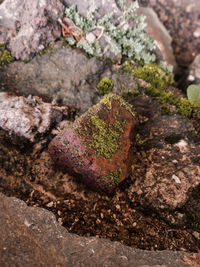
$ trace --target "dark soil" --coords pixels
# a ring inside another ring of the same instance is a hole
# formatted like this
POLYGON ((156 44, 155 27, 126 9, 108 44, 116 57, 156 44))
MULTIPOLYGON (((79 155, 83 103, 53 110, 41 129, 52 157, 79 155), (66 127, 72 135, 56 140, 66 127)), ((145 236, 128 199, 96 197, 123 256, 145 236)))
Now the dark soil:
MULTIPOLYGON (((49 157, 46 144, 24 150, 12 145, 9 140, 5 140, 4 132, 0 132, 0 191, 9 196, 15 196, 25 201, 28 205, 42 207, 52 211, 56 216, 59 222, 70 232, 85 236, 97 236, 120 242, 136 248, 151 250, 179 250, 197 252, 200 248, 200 240, 194 236, 194 232, 191 228, 181 229, 176 229, 169 225, 150 210, 145 210, 137 203, 131 203, 127 195, 127 191, 133 178, 129 177, 117 188, 115 194, 108 196, 87 190, 84 185, 80 184, 67 174, 59 170, 54 166, 49 157), (62 189, 63 180, 67 180, 69 188, 62 189)), ((192 16, 181 12, 174 9, 172 1, 167 1, 157 0, 152 4, 162 20, 174 38, 173 42, 177 59, 182 48, 187 49, 186 45, 191 42, 191 34, 193 27, 189 24, 194 20, 192 16), (181 39, 181 27, 186 28, 190 27, 190 31, 181 39), (163 2, 167 2, 168 7, 164 6, 163 2)), ((195 43, 195 48, 192 46, 187 60, 187 64, 192 61, 197 49, 199 49, 199 43, 195 43)))

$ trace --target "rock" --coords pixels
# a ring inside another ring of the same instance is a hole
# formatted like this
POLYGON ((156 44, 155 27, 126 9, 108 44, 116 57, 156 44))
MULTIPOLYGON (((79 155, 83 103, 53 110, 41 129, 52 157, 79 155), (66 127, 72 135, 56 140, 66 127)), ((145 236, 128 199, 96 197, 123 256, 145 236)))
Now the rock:
POLYGON ((91 7, 91 2, 94 2, 94 4, 97 9, 95 13, 95 18, 98 19, 109 13, 113 12, 114 18, 117 19, 122 13, 122 12, 118 7, 115 0, 106 1, 102 0, 87 1, 73 0, 62 0, 62 3, 66 6, 68 7, 74 4, 77 5, 77 9, 80 14, 85 17, 87 17, 88 12, 90 7, 91 7))
POLYGON ((187 78, 188 83, 196 84, 200 84, 200 54, 198 54, 195 58, 194 62, 190 65, 189 70, 189 74, 187 78))
POLYGON ((50 129, 53 123, 58 122, 62 120, 62 113, 51 105, 52 104, 42 102, 42 100, 38 97, 34 97, 30 96, 27 98, 10 96, 4 92, 0 92, 0 128, 7 132, 11 136, 14 143, 18 143, 23 140, 26 141, 34 142, 46 134, 50 129))
POLYGON ((39 55, 35 57, 32 61, 26 64, 22 62, 15 62, 11 64, 0 73, 0 80, 1 88, 8 88, 18 92, 27 96, 30 94, 39 96, 50 101, 56 100, 61 104, 65 105, 65 104, 73 106, 80 109, 81 113, 86 111, 88 108, 97 103, 100 98, 98 95, 98 90, 96 87, 100 79, 100 77, 109 67, 108 65, 96 58, 88 58, 84 53, 79 53, 75 50, 70 48, 61 48, 59 46, 50 54, 47 53, 41 56, 39 55))
POLYGON ((147 24, 146 31, 149 36, 156 42, 157 48, 156 52, 159 59, 159 61, 165 61, 168 65, 173 66, 174 72, 176 72, 177 68, 177 66, 172 47, 171 45, 172 39, 165 27, 159 19, 157 15, 153 9, 151 8, 145 7, 141 7, 140 6, 139 11, 141 14, 145 15, 146 19, 145 21, 147 24))
POLYGON ((1 30, 0 39, 1 43, 9 43, 8 47, 11 51, 13 56, 17 59, 26 60, 28 59, 36 53, 44 49, 49 44, 53 42, 60 37, 61 31, 57 19, 63 17, 64 11, 64 5, 58 0, 37 0, 33 2, 22 0, 24 1, 18 0, 14 1, 10 0, 5 0, 0 7, 0 20, 1 30))
POLYGON ((69 127, 63 132, 53 139, 49 146, 49 151, 52 158, 57 164, 67 169, 69 173, 79 175, 84 182, 94 189, 107 192, 112 192, 117 185, 128 176, 132 159, 131 146, 134 133, 134 128, 136 124, 135 114, 131 106, 120 97, 113 94, 109 94, 100 101, 100 103, 93 107, 85 114, 75 121, 72 127, 69 127))
POLYGON ((195 130, 193 126, 188 119, 183 118, 179 115, 161 115, 158 104, 152 101, 147 97, 141 96, 136 98, 132 102, 139 117, 141 117, 141 123, 138 127, 138 135, 136 141, 137 147, 137 151, 133 165, 132 175, 133 179, 133 183, 128 190, 130 200, 134 202, 137 201, 145 207, 155 210, 169 222, 175 224, 185 224, 185 217, 175 213, 183 208, 186 203, 190 198, 190 192, 200 185, 200 167, 197 159, 200 157, 200 149, 199 144, 194 142, 192 136, 195 130), (166 215, 172 213, 172 218, 166 215))
POLYGON ((14 198, 10 198, 0 193, 0 248, 0 265, 3 266, 55 266, 65 267, 76 266, 126 266, 151 266, 182 267, 199 267, 199 255, 184 252, 162 251, 147 251, 139 250, 124 246, 118 242, 113 242, 103 239, 93 237, 87 238, 68 233, 65 229, 56 222, 55 216, 50 212, 44 209, 33 207, 29 207, 21 200, 14 198))

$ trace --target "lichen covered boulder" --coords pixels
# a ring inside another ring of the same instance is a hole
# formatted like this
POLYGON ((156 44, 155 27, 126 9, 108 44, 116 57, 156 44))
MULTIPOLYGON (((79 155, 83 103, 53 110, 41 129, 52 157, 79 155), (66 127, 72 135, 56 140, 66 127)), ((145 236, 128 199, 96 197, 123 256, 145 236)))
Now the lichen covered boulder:
POLYGON ((73 125, 67 128, 53 139, 49 145, 49 151, 52 158, 57 164, 63 167, 70 173, 77 176, 91 188, 103 192, 112 192, 117 185, 129 175, 133 155, 131 150, 135 129, 136 122, 134 109, 120 97, 114 94, 108 94, 96 105, 91 108, 73 123, 73 125))

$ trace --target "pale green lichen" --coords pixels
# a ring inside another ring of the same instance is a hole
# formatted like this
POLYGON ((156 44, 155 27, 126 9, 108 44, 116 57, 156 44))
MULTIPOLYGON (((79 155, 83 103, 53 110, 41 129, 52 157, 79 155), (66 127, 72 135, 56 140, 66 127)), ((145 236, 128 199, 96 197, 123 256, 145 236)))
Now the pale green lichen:
POLYGON ((111 92, 112 92, 114 86, 114 82, 110 79, 106 77, 105 77, 101 79, 97 86, 100 95, 103 96, 111 92))
POLYGON ((97 156, 102 156, 108 159, 112 157, 115 152, 119 149, 120 145, 120 135, 123 129, 121 127, 119 132, 120 123, 118 123, 116 128, 115 125, 106 125, 105 121, 101 119, 96 115, 92 116, 91 117, 91 121, 94 127, 93 133, 92 134, 92 138, 90 141, 90 147, 94 149, 97 156))

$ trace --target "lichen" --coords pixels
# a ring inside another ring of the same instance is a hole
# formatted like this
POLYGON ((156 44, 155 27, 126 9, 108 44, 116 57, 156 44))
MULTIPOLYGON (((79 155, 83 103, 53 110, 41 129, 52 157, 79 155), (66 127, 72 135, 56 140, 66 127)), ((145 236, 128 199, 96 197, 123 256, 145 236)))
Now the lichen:
POLYGON ((106 77, 105 77, 101 79, 97 86, 100 95, 103 96, 111 92, 112 92, 114 86, 114 82, 110 79, 106 77))
POLYGON ((13 56, 12 58, 11 52, 6 49, 5 50, 5 46, 4 44, 0 44, 0 66, 3 66, 15 60, 13 56))
POLYGON ((115 152, 119 149, 120 145, 120 136, 122 129, 119 124, 115 124, 111 125, 110 124, 106 125, 105 121, 101 119, 96 115, 92 116, 91 117, 91 121, 94 127, 93 133, 92 134, 92 138, 90 141, 90 147, 94 149, 97 156, 102 156, 108 159, 112 157, 115 152))

